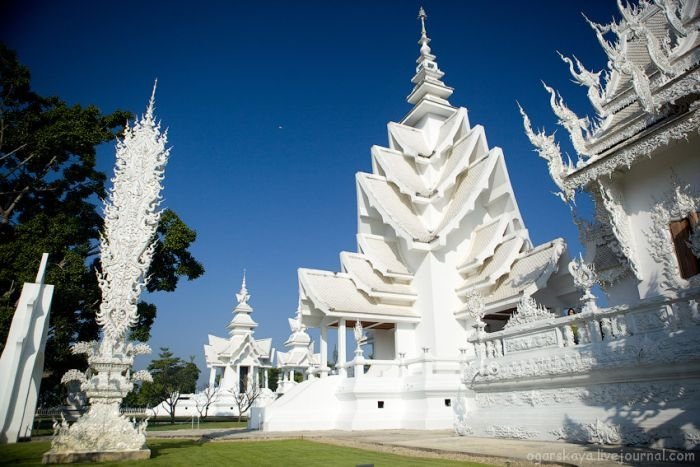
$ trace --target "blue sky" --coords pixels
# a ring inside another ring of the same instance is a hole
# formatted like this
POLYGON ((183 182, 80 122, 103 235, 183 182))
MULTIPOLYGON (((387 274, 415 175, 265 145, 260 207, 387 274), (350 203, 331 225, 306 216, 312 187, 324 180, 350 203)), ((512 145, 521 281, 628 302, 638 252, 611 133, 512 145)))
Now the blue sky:
MULTIPOLYGON (((165 206, 172 208, 199 234, 192 251, 208 271, 200 280, 182 283, 174 293, 158 293, 145 298, 159 306, 151 344, 155 350, 166 345, 182 358, 193 354, 204 371, 202 346, 210 333, 225 337, 243 268, 247 269, 253 317, 259 324, 255 337, 272 337, 278 349, 289 334, 286 318, 294 313, 297 303, 297 267, 337 270, 340 250, 355 250, 356 212, 354 172, 370 170, 370 145, 386 145, 386 122, 400 120, 411 107, 406 103, 418 53, 419 24, 416 18, 419 1, 292 2, 288 1, 223 2, 110 2, 21 0, 0 6, 0 39, 18 52, 21 61, 31 69, 34 89, 44 95, 57 95, 71 103, 95 104, 107 113, 119 108, 142 113, 154 79, 158 77, 157 114, 168 128, 172 152, 165 179, 165 206)), ((581 114, 590 113, 584 89, 572 83, 567 68, 555 51, 576 55, 589 69, 599 70, 607 62, 581 12, 602 23, 617 13, 613 0, 577 1, 515 1, 479 2, 430 0, 422 3, 428 12, 427 29, 446 83, 456 89, 451 104, 468 108, 471 123, 484 125, 490 146, 502 146, 520 208, 534 244, 563 236, 575 254, 580 249, 569 209, 550 192, 555 191, 544 162, 536 156, 523 132, 516 99, 526 108, 535 126, 557 129, 540 79, 561 91, 568 105, 581 114)), ((110 172, 114 158, 113 145, 100 150, 100 167, 110 172)), ((563 148, 572 154, 565 130, 557 131, 563 148)))

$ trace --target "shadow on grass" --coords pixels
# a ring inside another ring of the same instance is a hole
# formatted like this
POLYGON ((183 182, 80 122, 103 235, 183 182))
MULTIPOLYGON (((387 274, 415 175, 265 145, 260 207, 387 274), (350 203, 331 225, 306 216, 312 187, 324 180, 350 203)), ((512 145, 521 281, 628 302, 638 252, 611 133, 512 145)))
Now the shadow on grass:
POLYGON ((151 458, 155 458, 160 456, 171 450, 176 449, 197 447, 201 447, 206 441, 202 439, 182 439, 178 440, 164 439, 154 440, 147 443, 148 448, 151 450, 151 458))
POLYGON ((214 440, 235 434, 246 433, 259 431, 255 429, 243 428, 234 429, 236 428, 229 430, 210 433, 203 435, 203 439, 208 440, 214 440))

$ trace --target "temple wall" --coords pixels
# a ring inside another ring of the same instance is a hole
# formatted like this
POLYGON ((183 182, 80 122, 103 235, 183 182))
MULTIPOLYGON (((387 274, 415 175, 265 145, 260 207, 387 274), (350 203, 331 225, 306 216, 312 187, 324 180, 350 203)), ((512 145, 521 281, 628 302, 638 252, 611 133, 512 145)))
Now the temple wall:
MULTIPOLYGON (((664 154, 657 155, 653 158, 641 161, 631 168, 625 176, 625 183, 619 183, 624 200, 624 210, 627 215, 633 242, 634 251, 639 262, 642 275, 642 279, 638 286, 639 296, 643 298, 657 295, 667 288, 663 269, 652 253, 660 248, 654 241, 658 235, 663 235, 666 245, 672 245, 668 225, 662 226, 655 225, 653 215, 654 207, 659 203, 669 202, 675 188, 674 176, 683 185, 689 184, 697 188, 697 182, 700 178, 700 160, 697 156, 697 148, 700 143, 700 136, 691 134, 689 144, 675 145, 672 151, 666 150, 664 154)), ((631 301, 634 297, 615 297, 617 302, 631 301)), ((677 268, 675 257, 673 266, 677 268)))
POLYGON ((693 449, 700 443, 700 318, 698 312, 699 288, 684 291, 674 298, 655 297, 632 306, 625 305, 573 316, 534 321, 497 332, 470 339, 477 349, 478 357, 466 364, 463 379, 469 393, 465 416, 457 425, 459 434, 502 438, 552 440, 600 444, 626 444, 693 449))

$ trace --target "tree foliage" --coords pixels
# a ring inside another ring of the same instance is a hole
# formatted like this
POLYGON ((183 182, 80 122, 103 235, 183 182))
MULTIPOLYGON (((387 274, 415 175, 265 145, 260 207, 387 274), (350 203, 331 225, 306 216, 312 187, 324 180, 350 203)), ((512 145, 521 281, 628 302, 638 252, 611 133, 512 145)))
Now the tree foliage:
POLYGON ((176 356, 167 348, 161 348, 159 357, 151 362, 148 367, 154 381, 144 383, 134 391, 135 395, 131 400, 138 405, 154 407, 164 402, 164 406, 173 424, 175 419, 175 408, 182 394, 195 392, 200 370, 193 361, 194 357, 187 362, 176 356))
MULTIPOLYGON (((0 43, 0 351, 4 346, 23 282, 33 282, 43 251, 50 254, 45 282, 56 285, 52 303, 45 363, 45 380, 42 384, 42 398, 45 403, 58 403, 63 392, 59 381, 66 369, 84 367, 84 359, 70 354, 69 347, 72 342, 97 339, 99 330, 94 320, 101 298, 95 272, 98 265, 98 239, 103 223, 98 206, 100 197, 104 199, 106 175, 96 168, 98 146, 113 141, 122 131, 131 113, 119 110, 105 115, 95 106, 69 105, 57 97, 42 97, 31 90, 29 70, 17 61, 16 54, 0 43)), ((173 291, 180 278, 196 279, 205 271, 188 250, 197 235, 173 211, 165 210, 158 228, 156 253, 149 274, 148 291, 173 291)), ((140 318, 131 335, 133 339, 145 341, 150 337, 150 329, 157 311, 154 305, 143 302, 139 304, 140 318)))

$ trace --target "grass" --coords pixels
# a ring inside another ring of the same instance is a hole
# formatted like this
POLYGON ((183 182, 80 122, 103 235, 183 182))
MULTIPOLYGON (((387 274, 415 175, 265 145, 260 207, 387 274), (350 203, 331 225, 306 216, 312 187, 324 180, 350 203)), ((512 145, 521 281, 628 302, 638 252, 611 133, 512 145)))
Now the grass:
MULTIPOLYGON (((148 444, 153 456, 149 460, 106 464, 124 466, 136 465, 161 466, 191 466, 208 465, 246 466, 269 465, 290 467, 341 466, 353 467, 364 464, 372 464, 376 467, 384 466, 399 467, 428 466, 442 467, 455 466, 482 466, 486 464, 481 464, 444 460, 409 457, 331 445, 303 440, 217 442, 203 443, 191 440, 149 440, 148 444)), ((29 442, 9 445, 0 445, 0 465, 41 465, 41 455, 51 447, 49 442, 29 442)))
MULTIPOLYGON (((195 429, 199 428, 203 429, 232 428, 246 428, 247 424, 246 422, 227 421, 201 421, 198 426, 195 420, 194 427, 195 429)), ((146 431, 170 431, 188 429, 192 429, 193 425, 191 421, 187 421, 183 422, 175 422, 173 425, 168 422, 160 422, 156 424, 151 423, 150 421, 146 431)))

